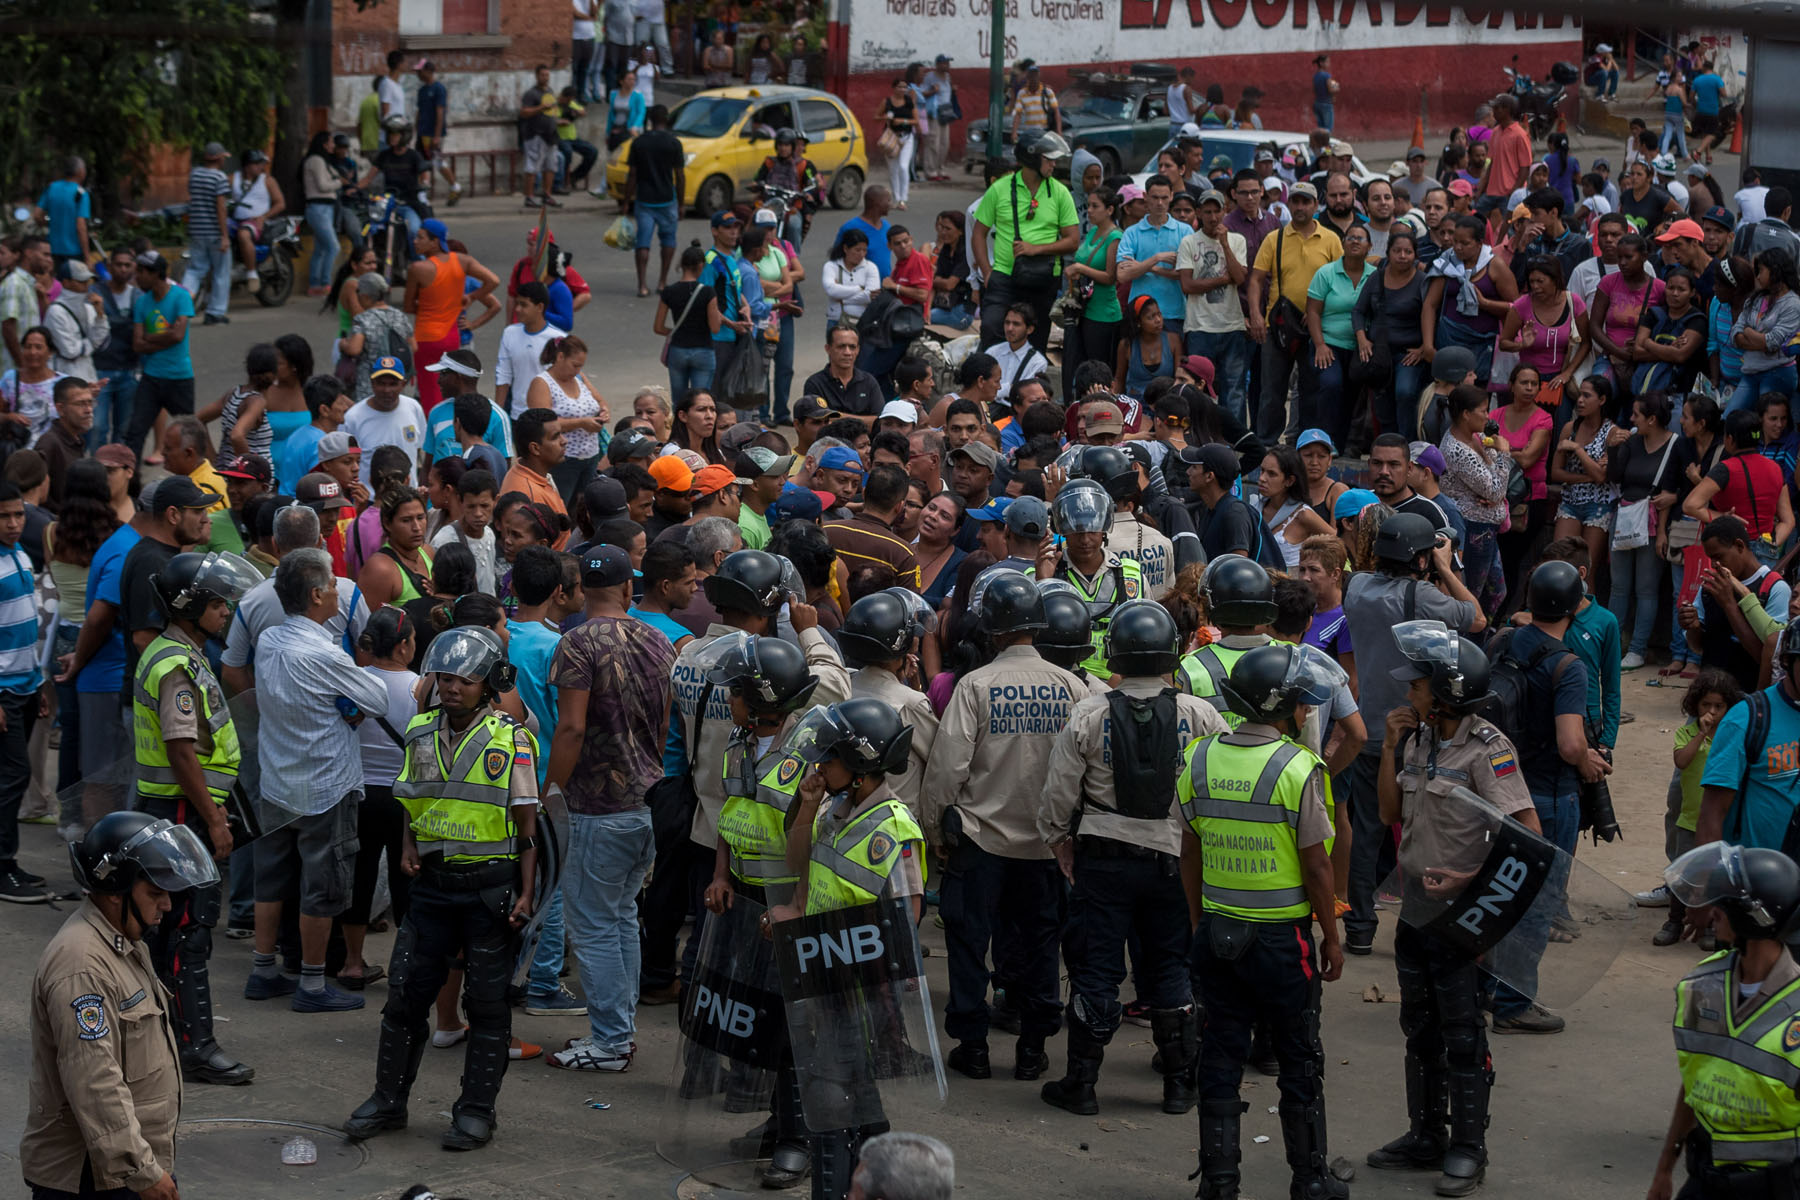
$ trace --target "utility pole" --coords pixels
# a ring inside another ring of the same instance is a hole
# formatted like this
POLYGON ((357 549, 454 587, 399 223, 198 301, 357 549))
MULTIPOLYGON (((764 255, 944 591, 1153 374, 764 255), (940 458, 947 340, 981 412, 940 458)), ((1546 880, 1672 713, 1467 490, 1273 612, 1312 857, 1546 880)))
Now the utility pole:
POLYGON ((991 173, 998 173, 1002 157, 1004 69, 1006 9, 1007 0, 990 0, 989 99, 986 156, 991 173))

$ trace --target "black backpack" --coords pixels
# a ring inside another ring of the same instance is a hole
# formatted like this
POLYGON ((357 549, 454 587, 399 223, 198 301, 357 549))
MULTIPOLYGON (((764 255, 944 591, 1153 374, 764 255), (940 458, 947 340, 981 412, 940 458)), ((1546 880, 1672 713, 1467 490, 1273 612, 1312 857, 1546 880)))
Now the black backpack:
POLYGON ((1521 757, 1539 751, 1556 752, 1553 697, 1533 698, 1529 673, 1551 655, 1561 655, 1552 672, 1552 689, 1576 658, 1573 651, 1555 641, 1548 642, 1523 659, 1514 650, 1514 631, 1508 630, 1501 634, 1489 648, 1490 674, 1490 696, 1477 713, 1498 729, 1520 752, 1521 757))
POLYGON ((1176 781, 1183 765, 1179 710, 1174 687, 1165 687, 1154 697, 1138 698, 1117 690, 1107 693, 1110 721, 1109 736, 1118 814, 1141 820, 1166 820, 1175 796, 1176 781))

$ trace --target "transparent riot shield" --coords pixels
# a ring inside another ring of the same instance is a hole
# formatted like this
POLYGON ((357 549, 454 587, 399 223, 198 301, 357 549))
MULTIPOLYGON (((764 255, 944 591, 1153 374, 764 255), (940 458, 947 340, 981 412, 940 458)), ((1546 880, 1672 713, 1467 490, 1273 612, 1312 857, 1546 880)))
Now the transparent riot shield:
POLYGON ((805 1124, 814 1132, 853 1129, 886 1121, 905 1128, 909 1113, 942 1105, 946 1088, 931 1004, 909 899, 885 898, 875 903, 792 919, 774 927, 775 946, 805 1124))
POLYGON ((1636 910, 1632 897, 1604 876, 1498 810, 1472 791, 1457 786, 1447 792, 1423 791, 1407 804, 1397 871, 1383 884, 1383 892, 1401 895, 1399 919, 1473 959, 1496 980, 1551 1010, 1577 1001, 1606 973, 1630 937, 1636 910))
POLYGON ((522 930, 519 951, 512 982, 514 987, 524 987, 541 936, 542 926, 559 883, 567 858, 570 824, 565 798, 559 788, 541 794, 537 818, 537 850, 533 913, 522 930))
POLYGON ((773 943, 763 927, 764 906, 737 894, 723 913, 707 913, 700 931, 695 972, 681 996, 678 1049, 656 1142, 658 1155, 704 1182, 720 1188, 756 1191, 758 1160, 768 1154, 763 1125, 773 1102, 777 1074, 787 1037, 773 943))

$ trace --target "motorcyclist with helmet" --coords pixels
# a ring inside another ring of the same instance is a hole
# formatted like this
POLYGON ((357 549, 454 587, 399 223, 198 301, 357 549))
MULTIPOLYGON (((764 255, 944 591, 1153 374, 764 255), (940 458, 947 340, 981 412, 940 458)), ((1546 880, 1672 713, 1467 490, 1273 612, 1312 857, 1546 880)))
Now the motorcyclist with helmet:
POLYGON ((407 232, 405 253, 410 261, 412 243, 418 234, 421 221, 431 214, 425 196, 430 174, 430 164, 412 143, 413 125, 403 113, 394 113, 383 119, 385 144, 371 159, 371 168, 359 183, 366 191, 380 178, 382 188, 393 196, 407 232))
POLYGON ((31 1061, 25 1126, 18 1153, 24 1179, 33 1196, 136 1196, 148 1200, 175 1200, 175 1131, 181 1103, 179 1056, 163 991, 145 943, 178 900, 198 888, 218 888, 219 877, 211 852, 189 828, 143 811, 121 811, 103 815, 69 851, 72 868, 86 899, 64 922, 39 959, 31 990, 31 1061))
POLYGON ((1708 911, 1716 938, 1733 946, 1703 959, 1676 987, 1675 1044, 1683 1082, 1648 1192, 1649 1200, 1667 1200, 1674 1194, 1673 1167, 1685 1149, 1688 1180, 1678 1194, 1686 1200, 1795 1195, 1800 1170, 1792 1150, 1800 1136, 1800 1100, 1792 1084, 1800 1066, 1800 1040, 1794 1023, 1800 1018, 1800 968, 1789 945, 1800 909, 1800 867, 1782 851, 1710 842, 1679 856, 1663 873, 1671 895, 1690 909, 1708 911))
MULTIPOLYGON (((1397 625, 1391 634, 1406 662, 1392 671, 1396 681, 1407 684, 1406 703, 1388 713, 1382 742, 1378 785, 1381 824, 1401 826, 1400 860, 1430 861, 1468 834, 1467 820, 1445 796, 1464 788, 1535 833, 1542 832, 1515 748, 1501 731, 1477 713, 1490 696, 1490 666, 1482 649, 1436 620, 1415 620, 1397 625)), ((1404 921, 1397 923, 1394 950, 1401 991, 1399 1021, 1406 1038, 1405 1083, 1410 1130, 1367 1155, 1369 1166, 1393 1170, 1441 1170, 1435 1192, 1449 1196, 1468 1195, 1481 1184, 1486 1164, 1485 1134, 1493 1076, 1482 1004, 1481 972, 1473 959, 1446 940, 1404 921)))
POLYGON ((774 153, 765 157, 752 180, 750 191, 760 197, 765 185, 798 194, 799 198, 788 207, 782 235, 796 247, 802 246, 804 234, 810 230, 812 216, 824 203, 823 183, 815 166, 805 157, 802 137, 793 128, 783 127, 776 130, 774 136, 774 153))
POLYGON ((1061 258, 1074 252, 1078 245, 1080 218, 1068 188, 1055 177, 1058 165, 1070 158, 1070 144, 1059 134, 1042 129, 1020 138, 1014 150, 1019 167, 994 181, 976 206, 974 228, 971 234, 972 265, 985 281, 981 296, 981 346, 1004 341, 1004 319, 1011 305, 1027 303, 1037 312, 1029 342, 1041 353, 1046 350, 1051 326, 1049 310, 1061 288, 1061 258))
POLYGON ((921 678, 916 648, 924 636, 936 629, 936 615, 917 593, 900 586, 862 597, 853 603, 835 637, 848 666, 854 668, 850 677, 850 696, 878 699, 892 706, 912 730, 910 769, 890 781, 890 785, 916 818, 922 810, 921 790, 924 771, 937 734, 938 718, 927 696, 909 683, 921 678))
MULTIPOLYGON (((221 686, 202 651, 208 639, 222 637, 238 601, 263 578, 244 558, 226 552, 188 552, 177 555, 150 579, 168 624, 141 652, 132 686, 132 713, 137 774, 135 808, 191 830, 222 860, 234 847, 225 807, 236 785, 241 753, 239 736, 221 686)), ((191 1081, 232 1085, 250 1082, 255 1072, 227 1055, 215 1041, 209 970, 212 935, 222 908, 222 892, 216 881, 180 892, 163 921, 148 936, 151 958, 171 994, 183 1075, 191 1081)))

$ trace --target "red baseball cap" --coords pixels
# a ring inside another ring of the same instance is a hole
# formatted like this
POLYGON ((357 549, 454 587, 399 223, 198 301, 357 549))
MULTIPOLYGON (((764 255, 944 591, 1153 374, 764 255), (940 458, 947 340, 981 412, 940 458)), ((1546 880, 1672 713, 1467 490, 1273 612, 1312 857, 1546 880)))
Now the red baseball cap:
POLYGON ((1683 238, 1690 238, 1697 241, 1703 240, 1704 232, 1699 223, 1691 219, 1683 218, 1672 223, 1665 232, 1657 236, 1654 240, 1660 243, 1666 243, 1683 238))

